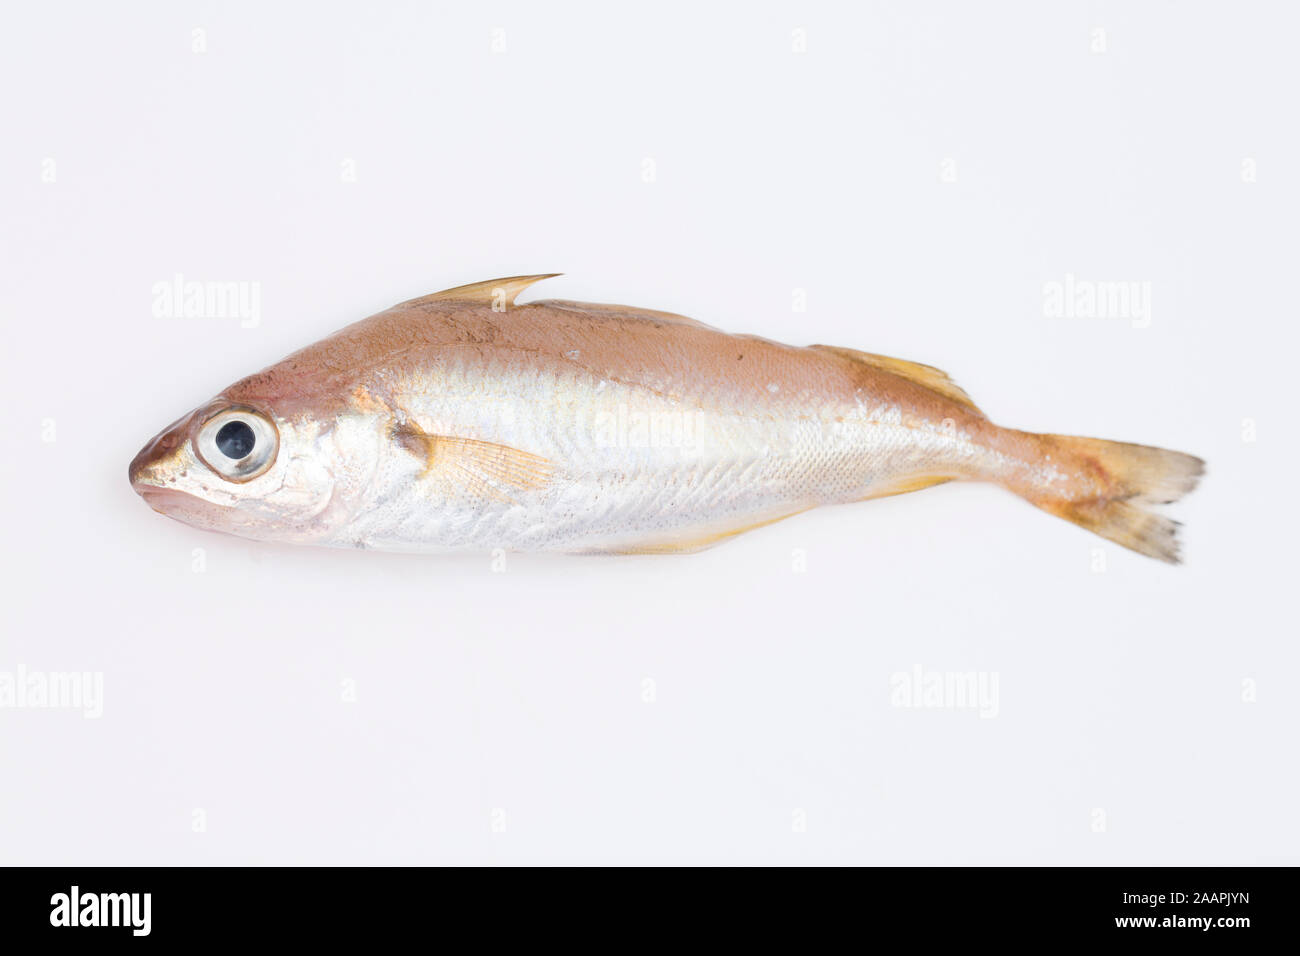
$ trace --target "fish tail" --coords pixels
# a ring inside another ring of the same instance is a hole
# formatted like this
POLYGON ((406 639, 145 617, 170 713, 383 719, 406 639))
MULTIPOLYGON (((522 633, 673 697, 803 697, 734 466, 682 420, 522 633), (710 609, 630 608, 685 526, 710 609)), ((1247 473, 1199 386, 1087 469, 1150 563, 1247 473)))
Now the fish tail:
POLYGON ((1178 523, 1153 511, 1148 506, 1172 503, 1193 490, 1204 471, 1204 461, 1191 455, 1155 447, 1092 438, 1045 434, 1024 436, 1036 440, 1040 453, 1033 479, 1008 485, 1036 506, 1136 552, 1173 564, 1180 563, 1180 544, 1177 537, 1178 523))

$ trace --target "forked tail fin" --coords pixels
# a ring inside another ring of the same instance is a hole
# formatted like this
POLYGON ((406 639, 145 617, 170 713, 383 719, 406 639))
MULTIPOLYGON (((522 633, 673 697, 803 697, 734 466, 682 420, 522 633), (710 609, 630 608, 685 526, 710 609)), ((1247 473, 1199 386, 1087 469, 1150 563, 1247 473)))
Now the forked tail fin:
POLYGON ((1193 489, 1204 470, 1204 461, 1191 455, 1154 447, 1090 438, 1044 434, 1038 436, 1044 453, 1078 478, 1061 484, 1047 481, 1013 489, 1037 506, 1136 552, 1170 563, 1179 563, 1178 523, 1152 511, 1147 507, 1176 501, 1193 489))

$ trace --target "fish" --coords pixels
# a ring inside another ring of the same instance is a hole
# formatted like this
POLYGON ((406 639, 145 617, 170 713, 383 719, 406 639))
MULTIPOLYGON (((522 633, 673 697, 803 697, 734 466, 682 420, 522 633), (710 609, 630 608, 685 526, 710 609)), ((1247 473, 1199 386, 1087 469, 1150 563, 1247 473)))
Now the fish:
POLYGON ((1181 561, 1177 523, 1153 509, 1191 492, 1205 468, 1200 457, 1140 444, 1016 430, 995 425, 946 373, 927 365, 839 346, 791 346, 752 335, 732 334, 682 315, 633 307, 549 299, 516 304, 519 293, 553 274, 492 279, 406 301, 347 327, 236 383, 167 427, 146 444, 128 466, 132 488, 156 511, 195 527, 260 541, 406 552, 557 552, 603 554, 688 553, 818 507, 887 497, 957 481, 994 482, 1040 509, 1136 552, 1170 564, 1181 561))

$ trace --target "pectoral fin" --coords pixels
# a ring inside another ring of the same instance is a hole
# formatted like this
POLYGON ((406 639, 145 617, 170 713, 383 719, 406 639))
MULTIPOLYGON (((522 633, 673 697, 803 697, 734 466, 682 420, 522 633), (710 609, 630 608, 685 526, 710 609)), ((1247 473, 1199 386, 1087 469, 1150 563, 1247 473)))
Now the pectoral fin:
POLYGON ((543 457, 505 445, 473 439, 427 433, 414 423, 407 421, 393 426, 391 435, 395 443, 425 463, 421 479, 434 478, 451 483, 471 495, 515 503, 517 493, 543 487, 555 472, 551 462, 543 457))

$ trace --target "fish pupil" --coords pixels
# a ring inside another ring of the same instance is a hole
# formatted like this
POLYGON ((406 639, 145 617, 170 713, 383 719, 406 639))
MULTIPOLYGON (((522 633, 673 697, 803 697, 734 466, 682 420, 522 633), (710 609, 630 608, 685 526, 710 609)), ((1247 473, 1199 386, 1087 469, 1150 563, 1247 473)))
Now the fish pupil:
POLYGON ((231 459, 237 460, 246 457, 253 450, 255 443, 255 436, 251 427, 243 421, 236 420, 227 423, 219 429, 215 438, 215 443, 222 454, 231 459))

